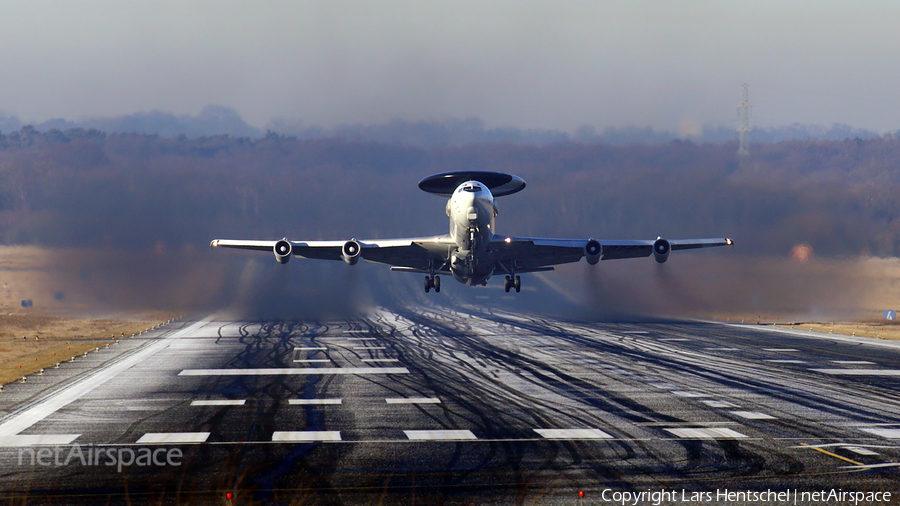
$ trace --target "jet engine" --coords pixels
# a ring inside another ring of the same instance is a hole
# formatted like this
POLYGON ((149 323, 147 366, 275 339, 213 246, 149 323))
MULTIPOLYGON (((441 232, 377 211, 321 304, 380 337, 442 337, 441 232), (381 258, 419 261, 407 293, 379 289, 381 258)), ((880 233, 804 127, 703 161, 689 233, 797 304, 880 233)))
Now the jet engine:
POLYGON ((361 256, 361 246, 354 238, 342 245, 341 253, 343 260, 349 265, 355 265, 359 260, 361 256))
POLYGON ((664 263, 666 261, 671 250, 671 246, 668 240, 659 237, 653 244, 653 253, 656 261, 660 263, 664 263))
POLYGON ((600 261, 602 253, 602 246, 599 241, 592 238, 585 244, 584 251, 584 255, 588 264, 592 265, 596 265, 600 261))
POLYGON ((292 256, 292 246, 290 242, 285 238, 276 242, 273 249, 276 261, 281 264, 285 264, 289 262, 292 256))

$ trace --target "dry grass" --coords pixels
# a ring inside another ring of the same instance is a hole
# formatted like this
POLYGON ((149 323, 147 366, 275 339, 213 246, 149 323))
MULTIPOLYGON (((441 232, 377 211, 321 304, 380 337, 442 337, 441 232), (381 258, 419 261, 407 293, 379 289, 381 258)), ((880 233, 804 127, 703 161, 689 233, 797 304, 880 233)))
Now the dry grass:
POLYGON ((156 325, 171 317, 172 311, 121 312, 110 313, 96 297, 90 280, 81 280, 76 272, 74 277, 59 265, 59 259, 77 256, 76 251, 58 251, 28 246, 0 246, 0 385, 15 381, 64 361, 115 342, 113 337, 125 338, 156 325), (21 301, 32 301, 32 306, 24 307, 21 301))
POLYGON ((870 321, 866 322, 833 322, 829 323, 815 322, 811 322, 797 323, 793 325, 789 324, 776 324, 780 327, 792 328, 832 334, 838 334, 852 336, 852 335, 870 338, 900 340, 900 323, 894 323, 894 321, 870 321))
POLYGON ((114 346, 116 339, 125 339, 164 321, 159 317, 137 321, 122 319, 80 319, 68 317, 8 314, 0 317, 0 385, 8 383, 37 372, 54 367, 56 363, 63 362, 108 345, 114 346))

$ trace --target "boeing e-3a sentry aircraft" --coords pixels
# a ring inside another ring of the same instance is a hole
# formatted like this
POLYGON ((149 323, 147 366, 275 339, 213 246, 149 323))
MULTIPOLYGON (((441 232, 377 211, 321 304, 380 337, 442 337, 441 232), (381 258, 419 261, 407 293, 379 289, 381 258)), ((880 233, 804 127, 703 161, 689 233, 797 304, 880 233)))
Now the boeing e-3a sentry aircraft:
POLYGON ((485 285, 494 274, 505 274, 505 292, 522 290, 520 274, 553 270, 554 265, 577 262, 583 257, 592 265, 605 260, 654 256, 658 263, 666 262, 670 251, 732 245, 733 241, 728 238, 669 240, 659 237, 655 240, 614 240, 537 238, 506 236, 494 233, 498 209, 495 198, 519 192, 526 186, 525 181, 517 176, 503 173, 478 171, 458 171, 432 175, 419 182, 418 187, 427 192, 449 198, 445 208, 450 220, 450 234, 427 237, 392 239, 332 241, 293 241, 286 238, 276 241, 214 239, 209 246, 273 252, 277 262, 285 264, 294 256, 312 259, 341 260, 353 266, 361 259, 371 262, 390 265, 392 270, 425 274, 424 290, 440 292, 440 274, 451 275, 460 282, 470 286, 485 285))

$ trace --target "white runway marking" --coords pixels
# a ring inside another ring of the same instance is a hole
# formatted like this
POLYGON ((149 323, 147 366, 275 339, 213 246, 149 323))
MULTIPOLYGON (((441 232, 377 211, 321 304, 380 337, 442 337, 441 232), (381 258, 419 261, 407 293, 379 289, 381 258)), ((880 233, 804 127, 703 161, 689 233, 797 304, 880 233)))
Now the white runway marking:
POLYGON ((370 347, 368 346, 360 346, 358 347, 353 347, 354 350, 382 350, 386 349, 385 347, 375 346, 370 347))
POLYGON ((689 341, 689 339, 685 338, 661 338, 663 339, 658 339, 659 341, 666 342, 676 342, 689 341))
POLYGON ((763 361, 774 363, 800 364, 802 364, 806 363, 806 362, 802 360, 788 359, 769 359, 763 361))
POLYGON ((275 375, 323 375, 327 374, 340 375, 348 375, 357 374, 361 375, 372 374, 408 374, 409 370, 404 367, 389 368, 363 367, 329 368, 277 368, 255 369, 188 369, 181 371, 178 376, 252 376, 275 375))
POLYGON ((834 375, 860 375, 883 376, 900 376, 900 370, 886 369, 810 369, 811 371, 834 375))
POLYGON ((403 430, 409 440, 475 440, 477 438, 470 430, 403 430))
POLYGON ((69 444, 82 434, 50 434, 48 435, 16 435, 0 437, 0 447, 18 447, 38 445, 49 445, 56 446, 69 444))
POLYGON ((878 453, 867 449, 862 447, 854 446, 847 446, 843 448, 859 455, 870 456, 878 456, 878 453))
POLYGON ((289 399, 288 402, 289 405, 338 405, 342 404, 342 399, 338 398, 327 398, 323 399, 289 399))
POLYGON ((77 381, 33 406, 10 418, 0 425, 0 437, 15 435, 37 423, 56 411, 72 402, 123 372, 138 364, 143 362, 152 355, 164 349, 175 340, 193 334, 206 325, 213 318, 210 316, 185 328, 167 337, 160 339, 122 360, 118 360, 81 380, 77 381))
POLYGON ((373 341, 379 339, 375 337, 368 337, 366 338, 349 338, 346 340, 353 341, 373 341))
POLYGON ((860 430, 886 438, 891 439, 900 439, 900 429, 880 428, 861 428, 860 430))
POLYGON ((295 363, 324 363, 331 362, 331 359, 296 359, 292 361, 295 363))
POLYGON ((797 349, 792 349, 772 348, 765 348, 767 349, 763 349, 763 351, 772 352, 799 352, 799 350, 797 349))
POLYGON ((534 429, 535 432, 547 439, 604 439, 613 438, 610 434, 598 429, 534 429))
POLYGON ((386 358, 365 358, 360 360, 363 362, 372 363, 394 362, 398 362, 399 360, 400 359, 386 358))
POLYGON ((714 408, 732 408, 737 407, 736 405, 728 402, 723 401, 711 400, 704 400, 700 402, 714 408))
POLYGON ((840 364, 845 365, 875 365, 875 363, 874 362, 866 361, 851 361, 833 360, 832 363, 840 364))
POLYGON ((440 399, 436 398, 385 398, 387 404, 437 404, 441 403, 440 399))
POLYGON ((272 441, 312 442, 321 441, 341 441, 340 431, 277 431, 273 433, 272 441))
POLYGON ((328 349, 325 347, 296 347, 295 346, 294 351, 325 351, 328 349))
POLYGON ((666 428, 664 430, 680 438, 687 439, 711 439, 724 438, 728 439, 735 438, 744 438, 748 436, 737 432, 728 428, 666 428))
POLYGON ((193 444, 202 443, 206 441, 210 434, 209 432, 189 432, 185 433, 146 433, 136 442, 145 444, 184 443, 193 444))
POLYGON ((246 401, 244 400, 195 400, 191 402, 191 406, 243 406, 246 401))
POLYGON ((729 412, 735 415, 746 419, 759 420, 776 419, 776 418, 767 414, 757 412, 747 411, 731 411, 729 412))
POLYGON ((865 470, 875 468, 900 467, 900 463, 893 462, 891 463, 886 463, 866 465, 854 466, 841 466, 842 469, 854 469, 865 470))
POLYGON ((704 397, 707 395, 701 392, 693 391, 671 391, 671 393, 677 396, 682 397, 692 398, 699 397, 704 397))
POLYGON ((705 348, 705 350, 712 351, 740 351, 740 349, 738 348, 718 347, 715 347, 711 348, 705 348))

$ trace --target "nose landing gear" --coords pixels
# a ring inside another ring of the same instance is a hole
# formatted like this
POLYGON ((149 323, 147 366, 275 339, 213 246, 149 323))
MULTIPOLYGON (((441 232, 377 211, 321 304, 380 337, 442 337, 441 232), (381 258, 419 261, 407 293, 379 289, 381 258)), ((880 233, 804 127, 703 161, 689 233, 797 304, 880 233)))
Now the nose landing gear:
POLYGON ((440 293, 440 277, 436 275, 434 276, 426 276, 424 284, 425 292, 428 293, 432 288, 436 293, 440 293))
POLYGON ((505 276, 504 288, 507 293, 514 288, 517 293, 521 290, 521 277, 517 275, 513 277, 511 276, 505 276))

